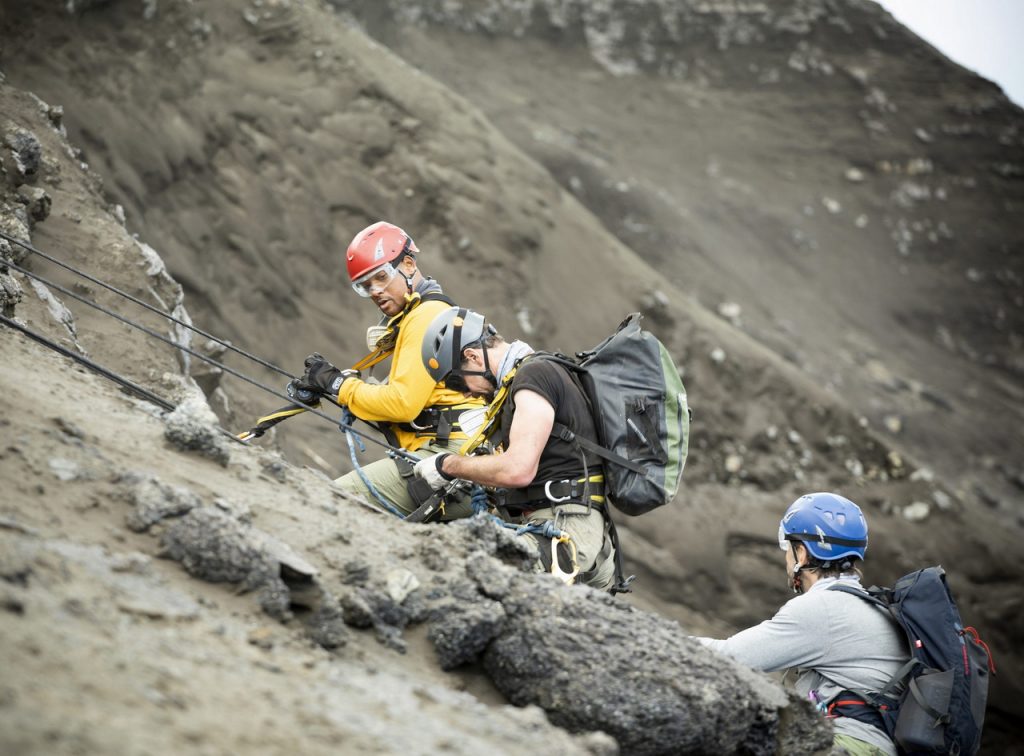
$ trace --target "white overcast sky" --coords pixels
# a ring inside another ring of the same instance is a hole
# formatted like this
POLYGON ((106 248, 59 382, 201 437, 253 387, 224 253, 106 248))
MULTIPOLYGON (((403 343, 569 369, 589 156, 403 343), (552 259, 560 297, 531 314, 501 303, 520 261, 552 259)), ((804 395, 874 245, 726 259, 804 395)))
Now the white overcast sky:
POLYGON ((895 18, 958 63, 999 84, 1007 95, 1018 105, 1024 105, 1024 0, 878 0, 895 18))

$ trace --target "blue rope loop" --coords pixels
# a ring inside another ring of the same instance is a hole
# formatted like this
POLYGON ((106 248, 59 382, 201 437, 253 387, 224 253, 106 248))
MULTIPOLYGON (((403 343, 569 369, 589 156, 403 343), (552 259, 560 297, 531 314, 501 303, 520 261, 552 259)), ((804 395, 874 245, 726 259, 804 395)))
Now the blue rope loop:
POLYGON ((554 525, 554 521, 549 520, 542 523, 530 523, 520 526, 516 530, 516 535, 522 535, 527 533, 540 535, 547 538, 556 539, 562 538, 565 534, 554 525))
POLYGON ((471 490, 471 502, 473 514, 476 515, 487 512, 489 508, 489 501, 487 492, 481 485, 474 485, 471 490))
POLYGON ((388 512, 401 519, 405 519, 405 514, 399 510, 384 497, 379 492, 359 464, 356 454, 356 445, 360 447, 360 452, 365 452, 365 446, 360 438, 352 432, 351 427, 355 415, 345 406, 342 410, 342 421, 338 426, 344 433, 349 447, 350 457, 354 468, 361 480, 375 500, 388 512))
MULTIPOLYGON (((350 448, 353 442, 350 433, 350 428, 356 419, 354 415, 346 405, 341 408, 341 416, 338 429, 345 433, 349 440, 350 448)), ((360 453, 366 453, 366 446, 360 437, 355 436, 354 441, 358 446, 360 453)))
POLYGON ((486 516, 503 528, 515 530, 515 535, 519 536, 525 534, 535 534, 554 539, 561 539, 566 534, 555 526, 554 521, 546 521, 542 523, 529 523, 522 525, 508 522, 495 515, 488 513, 489 505, 489 499, 487 491, 481 485, 474 485, 471 490, 471 503, 474 516, 486 516))

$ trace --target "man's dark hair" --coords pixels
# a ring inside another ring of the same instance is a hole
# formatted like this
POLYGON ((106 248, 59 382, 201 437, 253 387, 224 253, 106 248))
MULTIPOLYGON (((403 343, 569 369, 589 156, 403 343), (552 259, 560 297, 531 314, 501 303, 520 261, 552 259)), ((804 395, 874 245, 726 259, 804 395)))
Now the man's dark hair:
POLYGON ((471 348, 484 349, 492 348, 498 344, 505 341, 500 334, 494 331, 476 341, 466 345, 461 348, 461 362, 464 364, 467 360, 465 353, 466 350, 471 348))

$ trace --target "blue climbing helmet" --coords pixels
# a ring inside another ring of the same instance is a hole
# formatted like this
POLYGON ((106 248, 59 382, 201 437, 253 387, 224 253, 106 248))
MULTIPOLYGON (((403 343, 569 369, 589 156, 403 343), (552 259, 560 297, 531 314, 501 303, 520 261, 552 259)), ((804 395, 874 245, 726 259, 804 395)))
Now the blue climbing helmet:
POLYGON ((853 557, 863 560, 868 542, 868 530, 866 521, 860 508, 850 500, 833 493, 822 492, 804 495, 790 505, 780 523, 779 530, 779 545, 783 550, 788 549, 790 541, 801 541, 813 558, 828 563, 853 557))

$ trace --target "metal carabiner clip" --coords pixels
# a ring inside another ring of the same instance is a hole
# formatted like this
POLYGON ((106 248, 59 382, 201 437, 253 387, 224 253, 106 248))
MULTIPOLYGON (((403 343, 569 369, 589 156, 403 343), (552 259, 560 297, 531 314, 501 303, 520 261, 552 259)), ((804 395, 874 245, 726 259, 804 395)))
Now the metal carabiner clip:
POLYGON ((545 481, 544 490, 545 497, 550 501, 554 503, 560 503, 569 500, 572 496, 568 494, 562 497, 557 497, 552 494, 549 487, 555 482, 550 480, 546 482, 545 481))
POLYGON ((550 573, 567 585, 572 585, 580 571, 577 561, 575 544, 570 537, 564 535, 560 537, 551 539, 551 564, 550 573), (565 543, 570 553, 570 558, 572 566, 572 571, 568 573, 561 569, 558 558, 558 544, 565 543))

